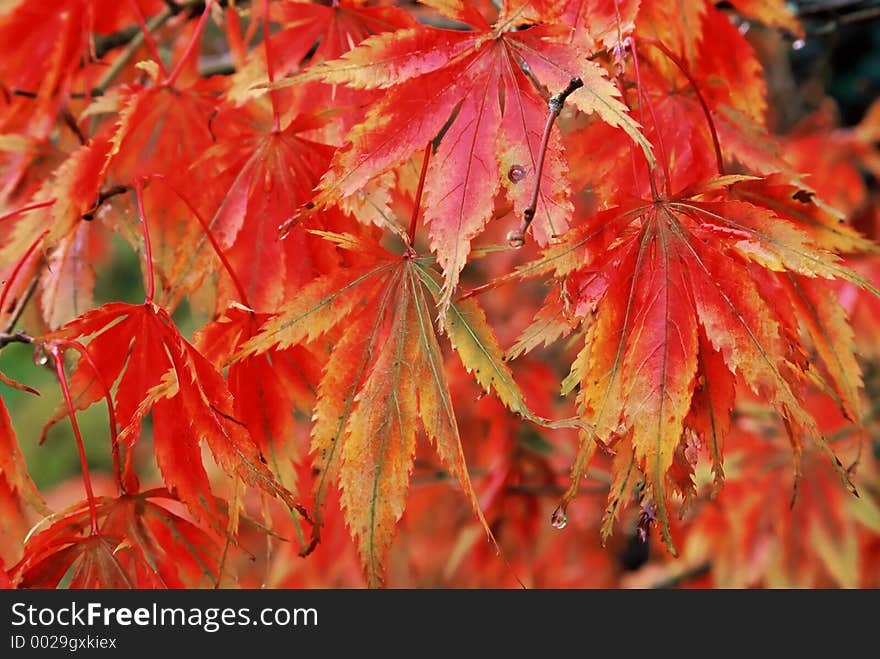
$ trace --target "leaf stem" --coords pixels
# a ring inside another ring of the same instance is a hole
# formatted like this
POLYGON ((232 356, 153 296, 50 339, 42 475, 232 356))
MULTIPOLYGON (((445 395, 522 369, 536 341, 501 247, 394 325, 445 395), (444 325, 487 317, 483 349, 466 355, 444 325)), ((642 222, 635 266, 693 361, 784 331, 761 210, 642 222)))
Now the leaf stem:
POLYGON ((24 312, 36 289, 39 282, 40 274, 39 268, 31 280, 31 282, 18 304, 17 308, 10 318, 5 329, 5 334, 11 332, 17 324, 24 312))
MULTIPOLYGON (((262 4, 263 12, 263 19, 264 47, 268 80, 270 84, 274 82, 274 67, 271 43, 271 38, 269 20, 269 0, 263 0, 262 4)), ((270 94, 273 116, 273 132, 277 134, 280 130, 280 120, 278 96, 278 90, 274 88, 270 87, 270 94)))
POLYGON ((214 0, 206 0, 205 7, 196 27, 195 32, 186 49, 171 74, 166 77, 163 86, 172 87, 183 71, 188 61, 191 57, 199 42, 212 7, 214 0))
POLYGON ((414 249, 414 242, 417 222, 420 212, 420 207, 429 160, 432 152, 432 142, 429 142, 426 147, 419 180, 414 202, 408 235, 409 247, 414 249))
MULTIPOLYGON (((725 171, 720 144, 715 124, 708 106, 696 82, 682 61, 675 55, 664 45, 659 41, 653 38, 646 37, 641 40, 653 46, 662 52, 680 71, 688 81, 694 91, 706 118, 711 135, 715 152, 718 174, 721 176, 725 175, 725 171)), ((635 54, 635 47, 632 52, 635 54)))
POLYGON ((111 450, 114 476, 120 493, 126 495, 126 488, 122 476, 117 431, 117 419, 110 391, 97 366, 88 351, 80 342, 73 340, 58 341, 59 345, 72 348, 79 352, 94 373, 102 389, 108 408, 111 443, 111 450))
POLYGON ((585 85, 579 77, 574 77, 569 82, 567 87, 561 92, 552 96, 548 101, 549 113, 545 126, 539 151, 532 194, 529 205, 523 213, 523 220, 517 230, 510 232, 507 236, 508 243, 513 247, 521 247, 525 240, 525 234, 534 218, 537 207, 543 169, 552 128, 557 118, 561 112, 568 97, 575 91, 585 85))
POLYGON ((153 265, 151 243, 144 209, 143 196, 143 184, 142 180, 138 179, 135 184, 135 188, 138 212, 140 216, 144 240, 146 269, 147 271, 147 277, 145 299, 145 304, 152 304, 155 292, 153 265))
POLYGON ((32 243, 28 248, 25 253, 15 266, 7 280, 0 296, 0 313, 4 312, 6 300, 11 289, 20 272, 26 263, 37 249, 45 236, 49 233, 49 229, 45 229, 32 243))
MULTIPOLYGON (((125 50, 119 54, 101 78, 95 87, 89 92, 88 96, 102 96, 119 73, 131 59, 145 40, 145 34, 149 34, 158 29, 175 14, 167 8, 146 22, 146 32, 140 31, 134 34, 125 50)), ((76 94, 71 94, 71 97, 76 97, 76 94)), ((159 61, 160 67, 163 62, 159 61)))
POLYGON ((224 253, 223 249, 212 232, 209 224, 202 215, 185 195, 172 183, 163 174, 152 174, 148 178, 160 180, 184 203, 195 217, 201 226, 215 252, 227 273, 230 277, 243 304, 252 309, 245 289, 230 263, 224 253))
POLYGON ((58 343, 49 344, 48 349, 54 360, 56 372, 68 412, 77 445, 81 466, 84 486, 88 502, 91 522, 91 536, 99 535, 96 504, 91 482, 89 468, 83 440, 78 424, 67 381, 62 359, 62 352, 58 343))
MULTIPOLYGON (((136 0, 128 0, 128 3, 131 8, 140 27, 142 36, 152 57, 160 68, 163 75, 167 78, 169 74, 167 69, 160 55, 156 44, 152 37, 150 29, 146 23, 142 12, 136 0)), ((136 42, 133 38, 132 43, 136 42)))
MULTIPOLYGON (((640 121, 644 127, 643 102, 647 106, 654 124, 660 156, 662 169, 664 176, 664 187, 667 198, 671 196, 671 187, 669 169, 669 161, 659 122, 658 122, 653 104, 643 86, 641 78, 638 56, 633 37, 629 36, 624 43, 629 45, 632 54, 639 100, 640 121)), ((653 199, 660 200, 653 171, 649 162, 649 177, 653 199)))

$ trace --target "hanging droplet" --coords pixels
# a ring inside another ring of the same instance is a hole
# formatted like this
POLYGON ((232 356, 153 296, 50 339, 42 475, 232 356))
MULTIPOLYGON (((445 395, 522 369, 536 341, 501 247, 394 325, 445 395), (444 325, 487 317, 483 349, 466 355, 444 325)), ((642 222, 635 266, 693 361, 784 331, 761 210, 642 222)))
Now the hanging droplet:
POLYGON ((796 39, 792 44, 792 49, 795 50, 800 50, 805 47, 806 43, 807 42, 803 39, 796 39))
POLYGON ((34 352, 33 360, 35 365, 40 366, 47 366, 49 359, 48 354, 42 348, 38 346, 34 352))
POLYGON ((508 171, 507 176, 510 181, 514 183, 518 183, 522 181, 526 176, 526 172, 525 168, 521 165, 516 164, 510 167, 508 171))
POLYGON ((567 517, 562 506, 558 506, 554 511, 551 517, 551 524, 554 528, 559 529, 564 529, 567 523, 567 517))
POLYGON ((506 239, 509 245, 514 248, 521 248, 524 244, 525 240, 522 232, 517 230, 512 230, 506 234, 506 239))

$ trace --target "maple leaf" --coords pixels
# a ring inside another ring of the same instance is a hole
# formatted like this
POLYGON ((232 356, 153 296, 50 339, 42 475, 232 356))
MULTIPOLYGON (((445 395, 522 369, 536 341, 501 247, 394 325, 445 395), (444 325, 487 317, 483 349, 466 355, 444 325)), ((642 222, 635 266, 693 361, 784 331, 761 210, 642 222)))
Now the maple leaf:
MULTIPOLYGON (((37 112, 50 114, 57 111, 63 95, 69 93, 72 80, 86 65, 94 62, 95 34, 108 33, 120 28, 130 19, 128 6, 115 0, 56 0, 42 3, 16 2, 5 3, 0 12, 0 42, 17 45, 5 53, 0 64, 0 81, 6 86, 35 94, 37 112)), ((154 11, 162 4, 157 0, 149 0, 143 3, 148 11, 154 11)), ((96 80, 102 69, 90 66, 87 79, 96 80)), ((86 89, 92 89, 93 84, 87 84, 86 89)))
POLYGON ((852 218, 870 204, 868 188, 864 179, 865 173, 877 178, 880 174, 880 154, 876 146, 880 132, 880 103, 873 103, 857 126, 849 128, 840 128, 838 113, 833 101, 827 100, 814 112, 806 117, 791 131, 784 143, 784 156, 797 170, 806 174, 805 179, 822 199, 840 212, 852 218))
POLYGON ((200 80, 189 86, 170 85, 160 79, 158 69, 148 68, 154 79, 151 86, 132 85, 124 88, 119 97, 118 121, 112 139, 112 146, 104 165, 104 173, 110 183, 129 183, 157 172, 168 172, 173 175, 185 173, 191 183, 193 176, 207 178, 208 172, 186 170, 214 141, 209 124, 216 107, 215 94, 221 87, 216 79, 200 80))
MULTIPOLYGON (((713 587, 727 588, 756 587, 777 588, 796 587, 863 587, 869 583, 870 566, 877 562, 865 541, 880 531, 880 506, 875 496, 851 497, 839 487, 839 477, 820 452, 810 448, 807 439, 786 437, 788 431, 778 419, 762 420, 750 414, 746 408, 728 438, 728 462, 732 465, 724 491, 712 500, 703 500, 698 514, 683 525, 684 541, 683 559, 691 565, 710 560, 713 587), (790 467, 791 441, 804 443, 799 472, 793 476, 790 467)), ((849 461, 858 455, 859 431, 840 415, 833 402, 813 391, 810 395, 810 408, 820 420, 822 430, 834 438, 836 450, 849 461)), ((869 459, 853 474, 858 483, 867 487, 877 479, 875 463, 869 459)))
MULTIPOLYGON (((180 335, 167 312, 151 303, 136 305, 116 302, 87 313, 42 338, 44 342, 92 337, 88 344, 93 364, 80 363, 71 375, 71 387, 75 394, 74 403, 77 409, 85 409, 105 395, 102 383, 109 388, 119 381, 115 396, 115 406, 120 428, 118 440, 132 446, 139 436, 142 418, 152 409, 154 424, 153 445, 159 467, 166 481, 197 516, 217 512, 201 457, 200 440, 206 441, 219 465, 230 475, 235 475, 296 507, 288 491, 278 484, 246 429, 233 415, 232 398, 223 378, 205 358, 180 335)), ((64 416, 64 410, 57 410, 47 427, 64 416)))
MULTIPOLYGON (((253 86, 268 79, 266 60, 270 53, 274 76, 283 77, 297 71, 302 67, 337 58, 370 36, 398 29, 414 27, 417 23, 411 15, 402 9, 394 6, 367 6, 363 0, 341 0, 328 6, 320 3, 287 0, 270 3, 269 16, 273 22, 281 25, 281 29, 271 36, 271 46, 253 50, 245 65, 235 74, 227 97, 238 105, 254 95, 253 86)), ((279 100, 294 114, 316 107, 354 107, 358 100, 356 95, 343 88, 314 84, 306 84, 289 89, 279 100)), ((346 129, 351 122, 343 117, 346 129)))
MULTIPOLYGON (((0 397, 0 473, 3 477, 6 485, 16 496, 42 513, 48 512, 48 508, 28 472, 26 463, 20 449, 5 402, 0 397)), ((33 393, 37 391, 12 380, 0 372, 0 381, 10 386, 33 393)))
MULTIPOLYGON (((356 541, 369 585, 382 584, 385 557, 397 522, 403 513, 413 463, 417 430, 422 427, 445 465, 458 481, 488 534, 466 467, 457 424, 425 289, 438 298, 441 286, 423 258, 393 256, 378 245, 351 235, 323 234, 346 250, 373 256, 368 262, 324 275, 305 287, 238 353, 238 359, 311 341, 344 324, 346 329, 330 355, 317 391, 312 438, 315 501, 313 542, 317 542, 324 517, 323 508, 334 483, 338 480, 345 518, 356 541)), ((527 414, 523 398, 501 356, 501 352, 480 308, 472 300, 449 308, 445 324, 452 344, 467 367, 486 390, 494 389, 506 405, 527 414)))
POLYGON ((82 217, 95 202, 101 181, 100 171, 110 146, 106 132, 97 135, 88 143, 77 148, 53 173, 34 194, 34 202, 2 217, 16 220, 0 251, 0 263, 13 263, 19 271, 15 277, 5 277, 9 285, 26 290, 33 278, 25 275, 37 276, 42 286, 42 298, 44 317, 51 326, 57 326, 91 306, 94 272, 89 261, 97 253, 100 242, 90 237, 91 231, 82 217), (49 266, 34 274, 44 254, 49 266))
MULTIPOLYGON (((297 478, 293 466, 299 459, 294 440, 297 434, 295 410, 308 415, 313 406, 321 369, 318 358, 307 348, 296 346, 283 350, 274 350, 231 363, 228 368, 227 382, 234 401, 234 416, 246 425, 256 443, 281 483, 292 490, 297 478)), ((245 343, 256 335, 258 328, 269 320, 269 314, 259 314, 233 305, 217 320, 207 325, 196 334, 194 343, 218 369, 223 368, 245 343)))
MULTIPOLYGON (((217 209, 208 224, 219 244, 227 248, 224 253, 233 271, 240 273, 241 293, 247 297, 239 301, 254 310, 267 311, 274 309, 317 274, 335 266, 338 258, 332 245, 309 234, 301 227, 294 227, 283 241, 279 239, 278 228, 310 198, 312 189, 326 168, 334 148, 302 136, 327 122, 325 117, 306 116, 295 119, 284 130, 240 129, 236 126, 227 127, 218 119, 219 142, 205 152, 194 168, 204 167, 206 162, 220 169, 217 190, 222 191, 222 197, 211 205, 217 209)), ((203 236, 190 251, 177 251, 177 261, 172 271, 172 279, 179 282, 203 274, 206 260, 212 257, 207 238, 203 236)), ((329 215, 322 224, 326 229, 332 225, 329 215)))
MULTIPOLYGON (((480 233, 491 216, 494 198, 503 186, 517 213, 522 214, 529 205, 547 114, 546 103, 525 71, 529 71, 546 89, 563 90, 572 78, 581 77, 585 88, 571 95, 571 104, 587 114, 597 113, 604 122, 620 127, 650 155, 650 149, 619 98, 619 93, 598 64, 589 60, 586 52, 564 41, 570 30, 558 24, 546 24, 523 30, 513 29, 529 8, 528 3, 508 3, 497 24, 490 26, 478 12, 460 2, 434 5, 451 18, 468 22, 473 30, 449 30, 424 26, 371 37, 339 59, 312 67, 292 81, 320 80, 366 90, 386 90, 380 101, 371 107, 365 119, 348 133, 348 145, 336 153, 328 172, 322 177, 315 203, 323 206, 351 196, 372 179, 400 163, 442 134, 435 156, 428 167, 425 214, 432 246, 446 277, 440 306, 447 307, 469 252, 471 240, 480 233), (522 176, 509 176, 515 165, 524 170, 522 176)), ((571 207, 559 132, 552 130, 532 229, 538 243, 545 244, 567 227, 571 207)))
MULTIPOLYGON (((571 312, 583 322, 585 342, 563 387, 569 391, 578 384, 577 403, 585 421, 594 428, 594 434, 583 433, 579 455, 572 472, 572 484, 561 505, 562 511, 574 493, 593 449, 592 440, 617 446, 616 470, 619 481, 612 488, 605 533, 626 497, 634 467, 644 476, 649 500, 653 502, 667 544, 674 553, 666 504, 667 478, 688 426, 712 449, 717 480, 722 476, 719 441, 727 424, 733 384, 740 376, 750 389, 768 400, 782 416, 816 442, 838 467, 838 473, 851 489, 849 480, 820 433, 800 394, 806 375, 806 349, 797 333, 802 324, 818 348, 814 361, 829 374, 828 390, 837 392, 846 410, 859 405, 856 393, 860 385, 846 319, 813 292, 811 278, 839 278, 865 286, 866 282, 840 265, 834 251, 839 237, 805 213, 788 216, 779 204, 759 205, 760 190, 772 200, 779 188, 739 177, 723 177, 668 200, 631 201, 625 206, 598 213, 569 233, 560 245, 547 249, 542 259, 520 267, 512 278, 554 273, 571 312), (751 192, 752 203, 731 199, 738 182, 751 192)), ((680 481, 677 490, 691 489, 680 481)))
POLYGON ((175 513, 162 500, 174 502, 174 498, 166 490, 156 489, 115 499, 103 497, 96 500, 96 513, 100 522, 99 532, 89 532, 91 513, 85 501, 41 522, 49 526, 32 535, 26 544, 26 556, 12 569, 22 588, 188 588, 213 586, 218 578, 220 543, 217 537, 175 513))

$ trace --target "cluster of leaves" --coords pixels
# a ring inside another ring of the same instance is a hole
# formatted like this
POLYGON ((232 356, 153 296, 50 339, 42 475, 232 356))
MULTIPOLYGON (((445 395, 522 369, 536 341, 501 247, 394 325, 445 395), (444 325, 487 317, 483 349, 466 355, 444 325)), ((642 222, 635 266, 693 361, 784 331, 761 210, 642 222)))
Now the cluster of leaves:
POLYGON ((788 136, 771 136, 766 86, 757 54, 735 22, 747 19, 795 39, 804 35, 782 0, 58 1, 0 2, 0 43, 16 44, 0 59, 0 295, 1 344, 27 343, 56 376, 64 400, 34 438, 34 418, 20 440, 43 440, 55 423, 70 420, 82 467, 85 498, 54 512, 31 479, 5 405, 0 404, 1 573, 7 586, 26 587, 206 587, 211 585, 621 585, 619 557, 665 547, 644 572, 673 582, 689 572, 713 585, 878 585, 877 534, 880 533, 880 481, 870 452, 862 447, 877 434, 861 368, 877 357, 877 215, 860 173, 879 173, 880 109, 855 129, 835 131, 819 114, 788 136), (102 300, 96 291, 123 238, 142 259, 143 303, 102 300), (107 410, 111 482, 97 493, 76 415, 103 400, 107 410), (179 326, 183 306, 205 316, 190 338, 179 326), (546 526, 578 528, 545 536, 546 526))

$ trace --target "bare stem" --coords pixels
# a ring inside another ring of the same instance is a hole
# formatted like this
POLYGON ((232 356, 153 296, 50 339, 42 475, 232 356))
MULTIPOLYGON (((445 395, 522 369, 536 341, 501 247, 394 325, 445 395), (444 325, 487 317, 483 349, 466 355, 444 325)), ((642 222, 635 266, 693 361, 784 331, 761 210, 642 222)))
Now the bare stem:
POLYGON ((12 333, 6 332, 0 333, 0 349, 12 343, 20 343, 29 344, 34 342, 33 337, 22 331, 12 333))
POLYGON ((535 175, 535 180, 530 204, 523 213, 524 219, 516 231, 511 231, 507 237, 508 243, 514 247, 521 247, 525 240, 525 234, 534 218, 537 207, 543 169, 552 128, 557 118, 561 112, 568 97, 575 91, 583 86, 583 81, 578 77, 574 77, 569 82, 567 87, 561 92, 552 96, 548 101, 549 113, 540 145, 535 175))

